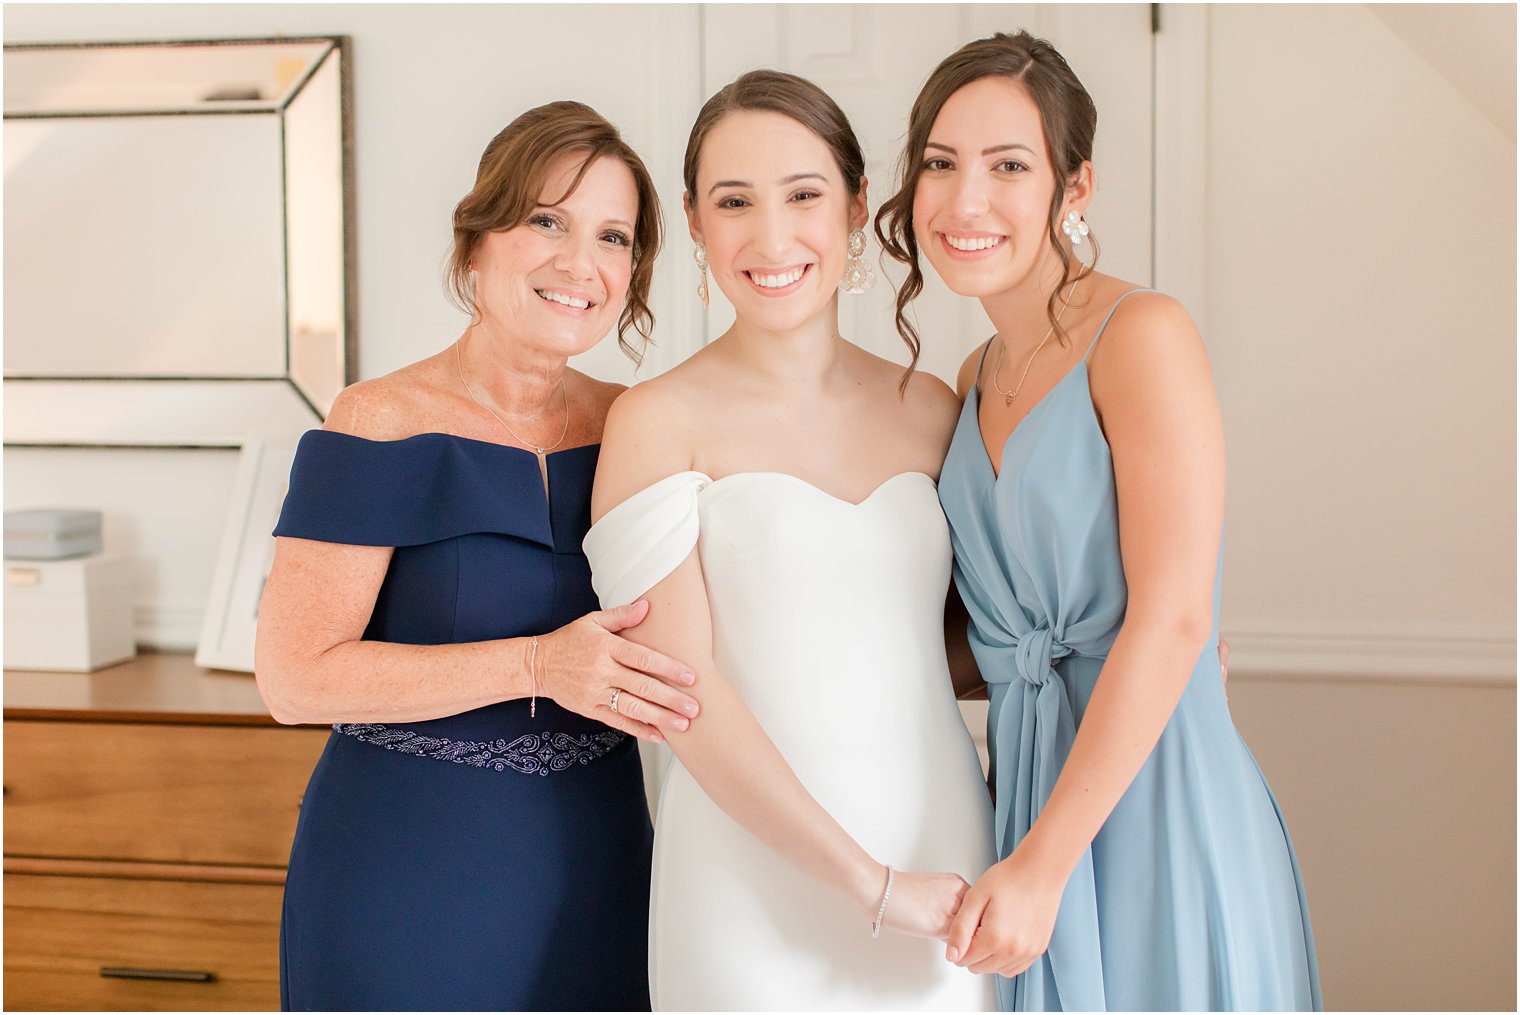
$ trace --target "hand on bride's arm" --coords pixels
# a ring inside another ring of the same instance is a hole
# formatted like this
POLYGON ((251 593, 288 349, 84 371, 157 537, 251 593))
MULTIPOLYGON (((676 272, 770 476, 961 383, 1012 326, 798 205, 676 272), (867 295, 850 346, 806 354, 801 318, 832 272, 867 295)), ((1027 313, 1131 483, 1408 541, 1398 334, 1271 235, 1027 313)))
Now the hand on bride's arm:
POLYGON ((951 873, 930 873, 894 871, 892 889, 882 923, 885 930, 910 936, 946 940, 953 920, 970 886, 961 876, 951 873))
POLYGON ((1052 933, 1066 879, 1017 850, 1008 858, 992 867, 975 885, 971 886, 951 926, 947 942, 946 959, 977 973, 996 973, 1011 977, 1027 969, 1046 951, 1052 933))

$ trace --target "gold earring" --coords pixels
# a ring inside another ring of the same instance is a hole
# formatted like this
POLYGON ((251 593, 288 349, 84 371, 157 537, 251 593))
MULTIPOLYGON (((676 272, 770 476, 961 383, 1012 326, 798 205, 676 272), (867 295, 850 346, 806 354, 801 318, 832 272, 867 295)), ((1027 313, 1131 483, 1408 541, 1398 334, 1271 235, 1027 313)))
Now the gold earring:
POLYGON ((703 244, 697 243, 693 252, 693 257, 701 276, 696 292, 704 307, 709 306, 708 273, 708 264, 707 253, 703 244))

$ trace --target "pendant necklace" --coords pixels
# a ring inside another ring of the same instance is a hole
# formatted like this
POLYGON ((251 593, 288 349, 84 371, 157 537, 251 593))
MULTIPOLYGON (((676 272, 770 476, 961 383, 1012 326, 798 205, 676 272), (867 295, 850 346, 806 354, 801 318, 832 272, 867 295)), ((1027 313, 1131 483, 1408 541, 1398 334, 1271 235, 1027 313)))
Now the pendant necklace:
POLYGON ((1005 407, 1011 407, 1020 392, 1035 359, 1053 333, 1069 306, 1081 279, 1078 279, 1072 286, 1054 321, 1028 359, 1022 375, 1012 391, 1006 391, 999 385, 998 380, 1006 352, 1006 344, 999 335, 999 357, 992 376, 992 384, 999 394, 1004 395, 1005 407))
POLYGON ((501 417, 475 395, 465 376, 462 363, 461 343, 456 342, 455 347, 457 368, 462 386, 473 402, 489 414, 506 430, 517 443, 533 450, 540 459, 563 443, 568 432, 568 426, 570 419, 570 409, 563 375, 560 386, 562 395, 565 399, 565 419, 560 436, 552 445, 542 446, 524 439, 515 432, 501 417))

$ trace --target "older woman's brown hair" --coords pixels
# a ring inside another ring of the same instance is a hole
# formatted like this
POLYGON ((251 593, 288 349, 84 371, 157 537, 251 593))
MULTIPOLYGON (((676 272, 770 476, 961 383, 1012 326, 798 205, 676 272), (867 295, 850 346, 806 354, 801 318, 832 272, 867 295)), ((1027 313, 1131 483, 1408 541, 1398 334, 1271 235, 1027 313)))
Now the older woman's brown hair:
POLYGON ((618 344, 635 363, 640 363, 655 322, 648 300, 655 260, 662 243, 663 219, 652 178, 638 154, 623 140, 617 128, 590 107, 580 102, 564 100, 538 106, 519 115, 493 138, 482 155, 473 189, 460 201, 453 214, 453 248, 446 267, 446 281, 450 295, 461 308, 473 315, 477 311, 469 264, 483 235, 523 224, 534 208, 543 206, 540 197, 551 165, 564 154, 583 155, 583 160, 567 192, 548 204, 554 207, 575 192, 589 167, 601 157, 615 158, 629 168, 639 197, 631 247, 632 269, 626 302, 618 318, 618 344), (625 336, 630 327, 641 337, 637 349, 625 336))
MULTIPOLYGON (((1080 265, 1073 277, 1071 255, 1060 240, 1060 212, 1068 183, 1092 157, 1097 118, 1095 103, 1062 56, 1050 43, 1022 31, 1012 35, 1001 33, 966 44, 943 61, 929 76, 913 105, 899 171, 899 191, 880 207, 873 228, 886 254, 908 266, 908 274, 896 297, 896 327, 910 347, 917 348, 918 333, 905 314, 908 306, 924 288, 913 225, 914 197, 930 130, 944 105, 957 90, 984 77, 1003 77, 1021 84, 1039 110, 1047 149, 1057 173, 1048 224, 1048 238, 1062 260, 1062 276, 1047 303, 1047 316, 1059 340, 1066 341, 1057 313, 1058 296, 1071 278, 1082 278, 1094 269, 1080 265)), ((1096 236, 1091 237, 1095 265, 1098 249, 1096 236)))

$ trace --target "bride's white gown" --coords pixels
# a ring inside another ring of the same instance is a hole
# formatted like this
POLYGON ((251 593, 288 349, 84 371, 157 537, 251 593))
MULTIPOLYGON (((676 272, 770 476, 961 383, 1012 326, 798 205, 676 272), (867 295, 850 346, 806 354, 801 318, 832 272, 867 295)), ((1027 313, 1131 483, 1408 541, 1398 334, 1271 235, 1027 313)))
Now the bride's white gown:
MULTIPOLYGON (((697 545, 711 609, 714 658, 808 790, 870 854, 900 870, 953 871, 974 882, 994 861, 991 806, 975 750, 954 699, 945 656, 942 621, 951 563, 949 536, 932 478, 915 472, 894 475, 858 505, 840 500, 791 475, 754 471, 719 478, 689 471, 667 477, 623 502, 593 527, 584 542, 603 607, 633 602, 676 568, 697 545)), ((650 989, 655 1009, 995 1009, 991 979, 946 963, 943 943, 886 933, 872 941, 868 923, 834 890, 809 878, 738 825, 712 802, 678 760, 666 770, 656 821, 650 925, 650 989)))

